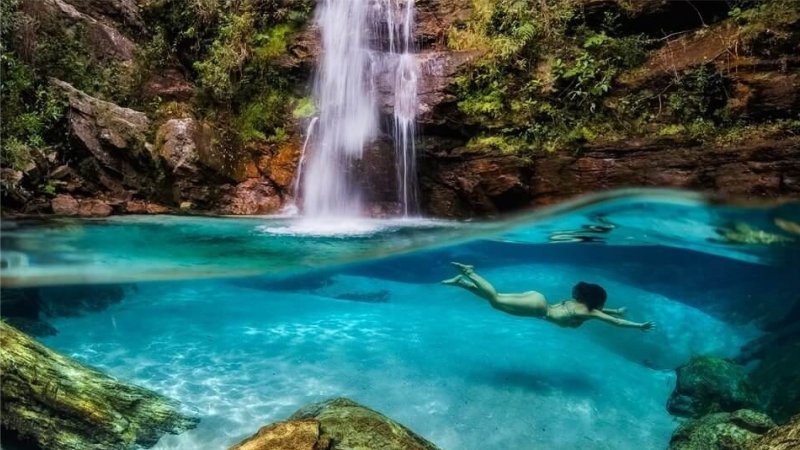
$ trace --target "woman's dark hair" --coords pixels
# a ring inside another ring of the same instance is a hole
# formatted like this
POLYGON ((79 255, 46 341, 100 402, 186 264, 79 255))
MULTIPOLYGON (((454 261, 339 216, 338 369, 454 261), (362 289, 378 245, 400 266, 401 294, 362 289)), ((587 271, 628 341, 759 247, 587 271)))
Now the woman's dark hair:
POLYGON ((607 297, 606 291, 600 285, 583 282, 578 282, 573 288, 572 295, 575 300, 585 305, 589 310, 602 309, 605 304, 607 297))

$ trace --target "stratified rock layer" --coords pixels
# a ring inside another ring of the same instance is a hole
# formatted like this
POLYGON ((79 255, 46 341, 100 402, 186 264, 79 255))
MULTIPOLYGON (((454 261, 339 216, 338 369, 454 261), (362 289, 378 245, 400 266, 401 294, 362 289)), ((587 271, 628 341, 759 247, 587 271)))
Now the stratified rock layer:
POLYGON ((179 413, 177 403, 152 391, 116 380, 96 370, 83 365, 47 348, 4 322, 0 322, 0 369, 2 376, 2 430, 15 432, 21 439, 34 442, 43 449, 72 450, 97 450, 130 449, 140 446, 148 447, 154 445, 163 434, 183 432, 196 426, 198 420, 179 413))
POLYGON ((437 450, 435 446, 402 425, 377 412, 345 398, 337 398, 301 408, 286 421, 276 423, 263 427, 254 435, 234 446, 229 450, 341 450, 370 449, 393 450, 437 450))

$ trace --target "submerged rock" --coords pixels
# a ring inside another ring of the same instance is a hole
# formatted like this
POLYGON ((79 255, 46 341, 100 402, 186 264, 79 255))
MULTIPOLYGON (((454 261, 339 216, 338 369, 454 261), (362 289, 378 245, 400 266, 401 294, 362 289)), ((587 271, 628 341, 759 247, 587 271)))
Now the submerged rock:
POLYGON ((794 450, 800 448, 800 415, 793 418, 785 425, 771 429, 768 433, 756 441, 748 450, 794 450))
POLYGON ((292 415, 287 421, 279 422, 263 427, 254 435, 234 446, 229 450, 334 450, 357 449, 406 450, 434 450, 438 448, 402 425, 377 412, 346 398, 339 398, 303 407, 292 415))
POLYGON ((176 434, 194 428, 198 421, 179 412, 177 402, 144 388, 124 383, 72 360, 42 345, 4 322, 0 322, 0 370, 3 375, 1 421, 4 433, 11 431, 18 439, 45 449, 73 450, 100 449, 128 449, 153 446, 164 433, 176 434))
POLYGON ((769 417, 761 413, 745 409, 729 413, 719 413, 709 414, 697 419, 687 421, 676 430, 670 441, 669 450, 749 450, 757 440, 775 425, 769 417))
POLYGON ((676 386, 667 403, 667 410, 674 415, 692 417, 698 417, 708 413, 722 411, 728 412, 753 406, 757 403, 755 394, 742 367, 729 360, 707 356, 698 356, 693 358, 686 364, 676 369, 677 375, 676 386))
POLYGON ((789 340, 774 344, 763 356, 763 358, 750 375, 750 381, 757 390, 760 403, 766 412, 779 423, 784 422, 794 415, 800 413, 800 371, 800 341, 796 335, 789 340))

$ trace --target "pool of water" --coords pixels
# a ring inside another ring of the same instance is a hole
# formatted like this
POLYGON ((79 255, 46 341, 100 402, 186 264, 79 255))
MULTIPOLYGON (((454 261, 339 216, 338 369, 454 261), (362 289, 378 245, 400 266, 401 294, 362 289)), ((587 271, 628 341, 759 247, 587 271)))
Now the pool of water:
POLYGON ((781 316, 800 288, 798 236, 791 224, 800 220, 800 204, 772 208, 713 205, 692 194, 631 192, 586 200, 553 210, 491 223, 424 221, 361 221, 356 224, 309 224, 290 218, 127 217, 87 221, 3 222, 3 285, 34 286, 83 283, 124 283, 125 299, 99 312, 49 319, 59 334, 42 339, 48 345, 116 376, 175 398, 202 420, 197 429, 161 439, 155 449, 227 448, 271 421, 282 420, 305 403, 344 395, 380 411, 446 449, 578 448, 599 449, 665 448, 676 423, 664 407, 674 384, 674 368, 696 353, 735 357, 740 346, 760 334, 757 321, 781 316), (593 322, 576 329, 560 328, 540 320, 502 314, 468 292, 438 283, 456 273, 449 261, 470 262, 503 293, 538 289, 552 302, 569 298, 571 287, 580 280, 601 284, 609 294, 608 307, 627 307, 630 320, 655 320, 658 328, 649 334, 593 322))

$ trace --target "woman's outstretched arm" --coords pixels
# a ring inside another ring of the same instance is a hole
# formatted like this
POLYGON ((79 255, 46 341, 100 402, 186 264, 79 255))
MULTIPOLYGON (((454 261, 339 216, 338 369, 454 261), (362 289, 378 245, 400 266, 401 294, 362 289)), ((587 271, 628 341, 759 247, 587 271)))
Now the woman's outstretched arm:
POLYGON ((614 317, 599 310, 592 310, 587 316, 590 318, 595 318, 618 327, 631 328, 636 328, 645 331, 652 331, 655 327, 655 323, 650 321, 642 323, 633 322, 616 317, 614 317))
POLYGON ((621 317, 622 316, 626 313, 627 309, 626 307, 615 308, 604 308, 603 307, 602 312, 613 316, 617 316, 621 317))

